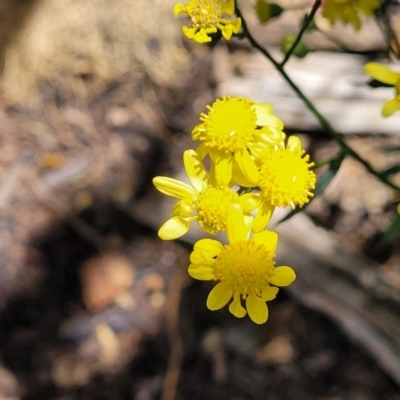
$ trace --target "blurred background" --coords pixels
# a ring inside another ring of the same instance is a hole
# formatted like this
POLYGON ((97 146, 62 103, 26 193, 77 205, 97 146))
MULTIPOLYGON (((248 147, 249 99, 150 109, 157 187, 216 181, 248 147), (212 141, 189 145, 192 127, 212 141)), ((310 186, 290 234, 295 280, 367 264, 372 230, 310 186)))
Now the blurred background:
MULTIPOLYGON (((278 298, 269 304, 270 319, 263 327, 235 318, 225 310, 210 313, 204 304, 212 284, 194 281, 186 274, 192 243, 199 238, 197 231, 177 242, 161 242, 156 231, 170 214, 170 203, 153 189, 151 180, 155 175, 182 176, 182 151, 194 147, 189 135, 205 106, 223 94, 237 94, 272 104, 290 134, 299 134, 312 159, 320 161, 332 159, 339 149, 269 63, 241 39, 204 46, 192 44, 181 35, 182 20, 173 18, 173 0, 0 0, 0 400, 72 399, 137 400, 172 399, 365 400, 400 400, 400 221, 395 212, 400 195, 376 180, 353 159, 345 158, 326 191, 301 213, 276 227, 281 236, 277 263, 291 265, 299 276, 292 287, 280 291, 278 298)), ((339 24, 332 29, 317 13, 318 30, 307 33, 304 40, 310 51, 306 58, 289 60, 287 71, 358 153, 400 185, 400 115, 384 120, 379 116, 382 103, 393 96, 393 88, 373 89, 363 71, 365 62, 385 57, 385 38, 373 20, 367 21, 359 33, 339 24)), ((285 0, 281 5, 292 9, 264 25, 258 23, 250 0, 239 3, 255 37, 280 59, 282 37, 289 32, 295 34, 307 9, 302 2, 285 0)), ((399 34, 398 3, 392 3, 391 16, 394 29, 399 34)))

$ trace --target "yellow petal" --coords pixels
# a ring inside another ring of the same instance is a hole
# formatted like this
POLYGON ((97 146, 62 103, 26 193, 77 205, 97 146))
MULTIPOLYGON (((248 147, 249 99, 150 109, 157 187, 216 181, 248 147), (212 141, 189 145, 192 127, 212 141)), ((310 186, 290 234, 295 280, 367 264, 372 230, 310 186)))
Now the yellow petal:
POLYGON ((234 157, 238 167, 239 167, 240 171, 247 180, 252 184, 257 184, 259 177, 259 173, 257 168, 247 149, 241 151, 235 152, 234 157))
POLYGON ((165 222, 160 228, 158 232, 159 237, 163 240, 173 240, 178 238, 185 234, 189 229, 189 223, 184 217, 175 216, 165 222))
POLYGON ((198 192, 194 188, 189 185, 185 183, 172 178, 160 176, 153 178, 153 183, 158 190, 162 193, 170 196, 182 199, 187 198, 196 198, 198 192))
POLYGON ((229 310, 232 314, 238 318, 243 318, 246 314, 247 313, 246 310, 241 304, 240 296, 235 296, 232 303, 229 306, 229 310))
POLYGON ((364 67, 364 71, 373 78, 379 81, 387 84, 394 85, 400 80, 400 74, 393 71, 386 66, 380 63, 374 62, 369 62, 364 67))
MULTIPOLYGON (((218 185, 223 186, 228 186, 231 180, 232 176, 232 158, 231 154, 227 153, 217 152, 215 159, 215 178, 218 185)), ((210 152, 210 157, 215 155, 210 152)))
POLYGON ((271 205, 264 202, 265 203, 262 203, 259 209, 253 222, 253 226, 252 227, 253 231, 257 233, 260 232, 265 229, 265 228, 270 220, 273 213, 275 209, 275 207, 271 205))
POLYGON ((203 265, 207 265, 211 266, 215 264, 215 259, 207 257, 200 251, 192 251, 192 252, 190 255, 190 262, 193 264, 203 265))
MULTIPOLYGON (((201 44, 205 43, 210 42, 212 41, 211 37, 209 37, 206 31, 202 28, 193 36, 193 40, 201 44)), ((215 31, 216 33, 217 29, 215 29, 215 31)))
POLYGON ((194 244, 194 251, 199 251, 203 254, 205 258, 211 258, 211 259, 218 255, 218 254, 224 250, 224 246, 218 241, 213 239, 205 238, 207 239, 202 239, 198 241, 194 244))
POLYGON ((230 24, 226 24, 228 25, 223 25, 219 26, 221 30, 222 34, 222 35, 226 40, 230 40, 232 36, 233 32, 233 26, 230 24))
POLYGON ((285 133, 282 131, 283 127, 283 123, 282 122, 282 126, 270 127, 272 126, 264 127, 258 131, 260 138, 265 142, 269 144, 275 145, 276 144, 282 144, 284 141, 286 137, 285 133))
MULTIPOLYGON (((205 143, 202 143, 197 147, 196 152, 199 156, 202 161, 208 153, 207 147, 203 144, 205 143)), ((196 140, 198 139, 194 139, 192 140, 196 140)))
POLYGON ((247 194, 240 195, 238 200, 241 207, 244 213, 247 213, 256 209, 258 206, 259 200, 254 197, 252 193, 245 193, 247 194))
POLYGON ((226 231, 230 244, 238 241, 247 240, 251 231, 245 222, 243 212, 240 206, 237 204, 232 206, 229 212, 227 220, 227 227, 226 231))
POLYGON ((269 104, 263 103, 259 103, 255 102, 252 106, 256 114, 256 119, 257 117, 256 124, 258 126, 266 126, 269 124, 271 115, 273 115, 273 109, 271 105, 269 104))
POLYGON ((296 277, 295 273, 292 268, 291 268, 287 266, 281 266, 274 269, 274 276, 275 277, 271 278, 271 283, 278 286, 287 286, 291 284, 294 281, 296 277))
POLYGON ((269 301, 274 300, 279 290, 277 287, 271 287, 264 289, 262 292, 262 300, 265 301, 269 301))
POLYGON ((204 265, 198 265, 190 264, 189 268, 188 269, 188 274, 193 278, 199 280, 205 280, 203 281, 213 280, 215 276, 213 270, 214 269, 209 266, 204 265))
POLYGON ((263 244, 275 254, 278 240, 278 235, 276 232, 272 231, 263 231, 259 233, 254 233, 253 238, 253 239, 259 243, 263 244))
POLYGON ((192 213, 194 209, 194 205, 193 201, 181 200, 174 205, 172 212, 172 216, 174 216, 189 217, 191 213, 192 213))
POLYGON ((190 39, 194 39, 197 29, 198 28, 191 28, 184 26, 182 28, 183 33, 186 37, 190 39))
POLYGON ((400 108, 400 99, 394 98, 385 102, 381 111, 383 117, 389 117, 400 108))
POLYGON ((211 310, 217 310, 225 306, 229 301, 232 298, 233 292, 232 290, 228 290, 223 283, 219 283, 212 289, 208 296, 207 301, 207 307, 211 310))
POLYGON ((234 0, 228 0, 223 3, 222 12, 223 13, 227 14, 227 15, 231 16, 234 14, 235 8, 235 4, 234 0))
POLYGON ((239 33, 239 32, 241 28, 242 23, 241 18, 238 18, 233 21, 232 20, 233 31, 235 34, 239 33))
POLYGON ((176 17, 181 13, 182 13, 186 12, 186 8, 182 3, 178 3, 176 4, 175 4, 173 12, 174 12, 174 16, 176 17))
POLYGON ((268 309, 266 303, 260 298, 256 296, 250 295, 249 295, 246 300, 246 306, 249 316, 254 323, 258 324, 262 324, 266 322, 268 318, 268 309))
POLYGON ((301 150, 302 148, 301 142, 299 138, 296 136, 290 136, 288 140, 288 143, 286 148, 290 151, 294 151, 301 150))
POLYGON ((199 156, 195 151, 191 149, 184 152, 184 157, 183 155, 185 169, 188 176, 193 186, 196 190, 200 192, 207 186, 208 180, 207 173, 201 160, 199 156))

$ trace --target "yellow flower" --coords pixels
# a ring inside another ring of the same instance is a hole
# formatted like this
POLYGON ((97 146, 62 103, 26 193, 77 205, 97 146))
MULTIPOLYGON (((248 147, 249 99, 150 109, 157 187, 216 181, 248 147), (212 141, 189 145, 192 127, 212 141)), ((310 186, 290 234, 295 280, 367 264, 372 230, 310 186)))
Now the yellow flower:
POLYGON ((253 231, 258 232, 263 230, 269 221, 276 206, 277 207, 285 207, 290 205, 293 209, 297 205, 301 207, 305 204, 309 202, 309 198, 313 196, 312 189, 315 189, 316 179, 316 174, 309 169, 315 164, 309 161, 309 155, 302 149, 300 139, 295 136, 291 136, 286 147, 282 146, 271 147, 267 148, 263 155, 260 171, 260 177, 258 183, 261 192, 252 195, 259 201, 257 214, 253 222, 253 231))
POLYGON ((380 0, 323 0, 323 8, 322 13, 324 17, 328 19, 332 26, 337 20, 341 20, 345 24, 352 24, 357 31, 361 28, 361 23, 360 14, 364 14, 367 16, 371 16, 376 9, 380 6, 380 0))
POLYGON ((174 14, 176 18, 181 13, 186 13, 191 19, 191 27, 183 26, 183 32, 186 37, 200 43, 204 43, 212 41, 210 34, 215 34, 219 29, 226 40, 231 38, 233 33, 237 34, 241 27, 241 19, 239 18, 232 20, 224 18, 224 14, 231 17, 234 13, 235 9, 235 5, 234 0, 190 0, 186 6, 181 3, 177 3, 174 8, 174 14))
POLYGON ((290 267, 286 266, 275 267, 274 258, 278 239, 278 235, 271 231, 264 231, 260 233, 255 233, 250 239, 251 225, 247 223, 239 206, 233 206, 227 221, 227 234, 230 244, 224 245, 215 239, 200 239, 194 246, 194 250, 189 258, 191 262, 188 271, 193 278, 201 280, 215 280, 220 282, 210 291, 207 301, 207 307, 211 310, 217 310, 223 308, 233 297, 233 300, 229 306, 229 311, 239 319, 246 315, 246 308, 250 318, 257 324, 265 323, 268 318, 268 309, 265 301, 273 300, 278 292, 277 286, 289 286, 295 279, 295 273, 290 267), (245 310, 241 299, 245 300, 245 310))
POLYGON ((268 104, 257 103, 240 96, 232 97, 224 95, 221 99, 217 99, 211 106, 207 105, 208 113, 200 115, 201 124, 197 125, 192 132, 192 139, 202 141, 197 151, 203 158, 208 153, 215 169, 216 182, 221 185, 227 185, 231 180, 234 165, 253 184, 258 181, 258 171, 251 154, 259 152, 261 148, 267 144, 281 143, 286 135, 282 132, 283 126, 282 121, 274 115, 272 107, 268 104))
POLYGON ((158 233, 161 239, 166 240, 173 240, 185 234, 189 229, 189 223, 194 220, 206 231, 211 234, 215 234, 226 229, 226 223, 229 211, 232 205, 236 204, 243 208, 244 212, 248 213, 254 209, 255 203, 250 194, 245 194, 240 196, 228 186, 215 185, 212 176, 209 177, 197 153, 193 150, 188 150, 184 152, 184 161, 185 169, 192 186, 188 184, 172 178, 159 176, 153 179, 153 183, 158 190, 166 195, 178 198, 179 200, 174 207, 171 218, 162 225, 158 233))
POLYGON ((369 62, 364 67, 365 72, 373 78, 377 80, 386 84, 393 85, 395 89, 395 97, 385 102, 381 111, 381 112, 384 117, 388 117, 392 115, 396 111, 400 110, 400 73, 395 72, 390 69, 386 66, 380 63, 374 62, 369 62))

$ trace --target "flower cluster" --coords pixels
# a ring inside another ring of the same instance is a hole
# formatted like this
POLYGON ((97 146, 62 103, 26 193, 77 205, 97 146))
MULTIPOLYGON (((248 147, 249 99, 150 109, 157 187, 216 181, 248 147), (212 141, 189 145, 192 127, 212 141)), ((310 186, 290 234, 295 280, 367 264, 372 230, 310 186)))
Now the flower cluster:
POLYGON ((383 107, 381 112, 384 117, 388 117, 392 115, 396 111, 400 110, 400 73, 392 71, 391 69, 384 65, 380 63, 376 62, 369 62, 364 67, 365 72, 373 78, 380 82, 395 87, 395 97, 386 101, 383 107))
POLYGON ((295 279, 295 272, 289 266, 276 266, 274 261, 278 238, 278 234, 266 228, 276 207, 302 207, 313 196, 316 180, 309 157, 305 152, 298 137, 292 136, 286 141, 282 121, 274 115, 272 107, 240 96, 224 96, 207 107, 207 111, 200 115, 200 123, 192 130, 192 139, 199 142, 198 148, 184 151, 183 161, 190 184, 168 177, 155 177, 152 182, 159 191, 178 200, 173 208, 171 217, 160 228, 159 235, 164 241, 178 238, 188 232, 191 221, 196 221, 203 230, 212 235, 223 231, 228 239, 228 245, 209 238, 202 239, 195 243, 190 259, 189 274, 197 280, 216 280, 217 284, 211 291, 207 300, 207 307, 211 310, 217 310, 230 303, 229 311, 239 319, 247 314, 257 325, 266 322, 268 317, 267 301, 274 299, 280 287, 290 285, 295 279), (209 169, 202 163, 206 158, 209 169))
POLYGON ((324 17, 328 19, 332 26, 334 24, 339 20, 345 24, 350 24, 358 31, 361 27, 361 15, 372 16, 375 10, 379 8, 380 4, 380 0, 323 0, 322 13, 324 17))
POLYGON ((241 18, 231 19, 224 16, 232 17, 235 12, 235 4, 234 0, 189 0, 188 4, 177 3, 174 8, 174 14, 176 18, 181 13, 186 13, 191 19, 191 27, 183 26, 183 33, 186 37, 198 43, 206 43, 212 41, 212 36, 219 31, 226 40, 230 40, 233 34, 239 33, 241 26, 241 18))

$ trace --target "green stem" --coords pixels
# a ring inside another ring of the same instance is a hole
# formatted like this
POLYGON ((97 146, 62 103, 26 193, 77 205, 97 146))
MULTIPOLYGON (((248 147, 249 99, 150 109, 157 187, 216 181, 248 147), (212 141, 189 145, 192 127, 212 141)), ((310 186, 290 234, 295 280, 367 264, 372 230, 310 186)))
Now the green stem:
POLYGON ((304 18, 302 26, 295 40, 292 45, 286 53, 286 54, 280 65, 282 67, 285 65, 290 58, 294 50, 298 44, 300 42, 303 35, 313 20, 316 13, 321 4, 321 0, 316 0, 314 4, 310 13, 304 18))
POLYGON ((236 13, 242 20, 242 28, 244 33, 251 45, 262 53, 266 58, 270 60, 273 65, 297 95, 304 103, 311 112, 317 119, 321 125, 328 133, 340 146, 349 155, 365 167, 367 171, 376 177, 382 182, 396 191, 400 191, 400 187, 394 184, 384 176, 374 169, 370 163, 363 158, 344 141, 342 135, 337 132, 323 115, 319 111, 312 102, 291 79, 284 69, 282 65, 275 60, 268 50, 261 46, 254 38, 248 29, 247 24, 240 10, 236 6, 236 13))

